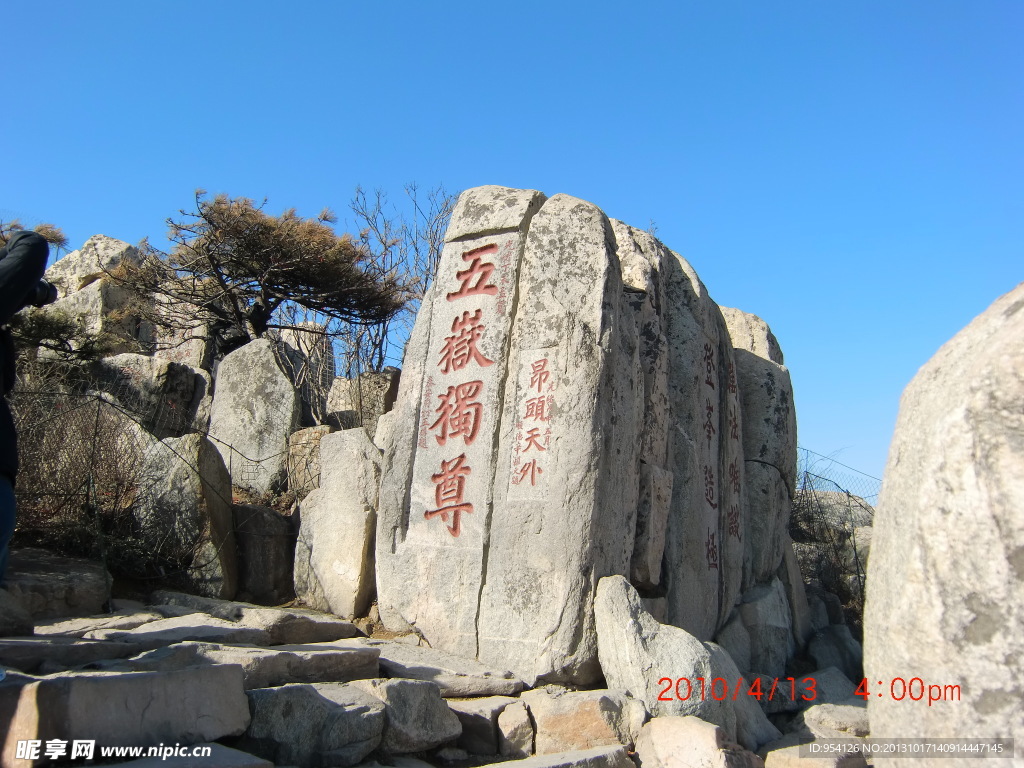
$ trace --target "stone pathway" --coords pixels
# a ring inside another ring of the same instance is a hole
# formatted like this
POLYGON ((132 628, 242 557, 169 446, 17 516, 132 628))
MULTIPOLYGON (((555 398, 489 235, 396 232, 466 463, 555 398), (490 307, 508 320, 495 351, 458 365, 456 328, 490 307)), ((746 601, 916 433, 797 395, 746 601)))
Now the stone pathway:
POLYGON ((508 761, 525 768, 646 768, 677 765, 674 745, 686 741, 688 753, 709 765, 738 766, 786 765, 800 743, 825 735, 864 736, 867 730, 862 708, 848 706, 801 713, 775 753, 759 756, 727 740, 722 729, 691 716, 651 718, 643 702, 617 690, 574 691, 553 685, 530 690, 509 672, 417 645, 418 637, 369 638, 354 624, 331 615, 297 608, 273 608, 167 592, 154 592, 147 603, 113 600, 109 612, 69 617, 74 605, 96 607, 74 590, 94 590, 96 579, 76 579, 71 567, 50 561, 48 568, 12 574, 10 591, 0 590, 2 615, 12 617, 27 594, 33 609, 8 627, 21 635, 0 637, 0 733, 0 768, 27 768, 34 761, 18 757, 18 742, 39 742, 38 764, 49 764, 46 748, 64 748, 66 759, 75 741, 96 742, 93 760, 71 759, 70 765, 249 767, 394 766, 398 768, 484 766, 508 761), (144 747, 135 760, 119 762, 103 747, 144 747), (145 756, 149 746, 170 750, 175 744, 179 752, 145 756), (189 757, 193 746, 210 746, 209 756, 189 757), (33 613, 34 634, 27 635, 24 616, 33 613), (60 576, 49 581, 38 574, 58 570, 60 576))

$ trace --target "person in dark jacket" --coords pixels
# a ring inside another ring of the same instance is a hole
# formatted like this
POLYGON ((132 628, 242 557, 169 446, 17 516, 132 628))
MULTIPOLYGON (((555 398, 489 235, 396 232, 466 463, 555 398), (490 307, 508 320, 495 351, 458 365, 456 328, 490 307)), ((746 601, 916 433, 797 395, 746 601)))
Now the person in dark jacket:
POLYGON ((33 231, 18 231, 11 236, 4 247, 0 248, 0 371, 2 375, 2 390, 4 397, 0 398, 0 585, 4 582, 8 557, 8 546, 15 527, 15 504, 14 485, 18 469, 17 440, 14 421, 5 397, 15 384, 14 347, 7 325, 17 311, 30 304, 41 306, 56 300, 56 288, 42 279, 48 258, 49 246, 44 237, 33 231))

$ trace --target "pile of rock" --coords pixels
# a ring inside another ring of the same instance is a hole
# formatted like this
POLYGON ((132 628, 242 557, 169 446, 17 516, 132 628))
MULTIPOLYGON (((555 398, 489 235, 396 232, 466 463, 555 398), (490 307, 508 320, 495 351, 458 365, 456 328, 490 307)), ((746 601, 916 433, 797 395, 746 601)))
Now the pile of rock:
MULTIPOLYGON (((226 716, 173 726, 140 725, 136 738, 219 741, 278 764, 345 765, 412 754, 439 764, 519 758, 524 766, 626 766, 631 752, 646 766, 669 765, 677 748, 713 765, 779 764, 794 747, 828 731, 809 705, 846 704, 860 675, 860 649, 825 595, 809 603, 788 529, 796 471, 796 424, 790 380, 778 342, 760 318, 716 305, 690 265, 658 241, 574 197, 483 186, 463 193, 453 214, 439 268, 410 338, 402 373, 336 383, 322 404, 323 380, 300 381, 304 357, 322 367, 327 351, 283 336, 250 342, 205 369, 146 355, 103 361, 109 396, 147 412, 136 517, 155 545, 169 539, 191 548, 190 588, 207 599, 159 594, 151 602, 87 624, 54 626, 56 657, 25 641, 2 657, 29 676, 13 676, 8 702, 67 696, 141 676, 163 676, 175 692, 215 668, 226 716), (347 618, 364 617, 375 601, 390 640, 358 638, 348 622, 224 600, 286 601, 293 592, 306 606, 347 618), (288 489, 299 503, 291 516, 233 499, 239 491, 259 496, 288 489), (178 418, 173 423, 155 411, 170 401, 178 418), (376 431, 344 428, 369 419, 376 431), (329 414, 326 425, 309 424, 316 413, 329 414)), ((23 715, 19 732, 57 733, 23 715)), ((102 697, 128 703, 136 693, 111 691, 102 697)), ((214 355, 194 349, 197 364, 214 355)))
MULTIPOLYGON (((155 330, 128 312, 141 297, 128 295, 110 275, 122 264, 139 262, 138 249, 99 234, 49 268, 45 276, 58 286, 59 301, 38 311, 71 318, 92 334, 102 334, 118 353, 91 364, 86 374, 94 390, 67 392, 68 407, 59 410, 58 421, 89 406, 88 428, 103 424, 102 445, 131 487, 124 493, 135 500, 133 512, 142 547, 163 562, 186 562, 182 586, 203 595, 275 603, 294 597, 294 552, 300 524, 287 506, 272 507, 235 502, 265 499, 289 491, 288 499, 301 499, 320 485, 319 439, 339 428, 372 423, 393 403, 397 371, 363 375, 357 384, 333 376, 333 353, 319 326, 304 326, 260 339, 218 358, 215 341, 196 327, 184 335, 155 330), (334 395, 329 414, 327 392, 350 392, 349 398, 334 395)), ((63 464, 59 455, 46 458, 56 469, 63 464)), ((354 601, 365 611, 365 598, 354 601)))
MULTIPOLYGON (((364 636, 354 624, 312 610, 271 608, 170 592, 155 592, 147 605, 115 600, 111 612, 76 618, 36 618, 35 635, 0 639, 0 662, 7 674, 0 684, 0 721, 7 734, 0 757, 1 768, 30 765, 17 757, 17 743, 35 739, 42 745, 88 740, 96 743, 95 763, 103 766, 102 747, 211 746, 211 757, 200 761, 171 757, 168 765, 295 766, 479 766, 512 759, 525 768, 633 768, 635 759, 647 768, 678 765, 683 755, 694 764, 733 766, 787 765, 798 744, 836 735, 865 736, 863 704, 841 703, 853 689, 820 685, 812 706, 800 713, 797 701, 780 704, 798 716, 787 718, 791 732, 783 738, 764 713, 771 708, 745 693, 734 702, 709 691, 705 701, 658 703, 663 682, 637 678, 635 662, 648 663, 649 679, 663 674, 726 679, 732 687, 740 675, 720 648, 702 643, 678 628, 659 625, 639 607, 637 595, 622 579, 610 578, 599 587, 599 639, 609 687, 585 690, 553 685, 531 689, 510 671, 419 645, 415 635, 381 639, 364 636), (624 626, 633 621, 652 655, 639 660, 637 636, 624 626)), ((54 612, 67 603, 67 588, 52 580, 48 606, 37 571, 35 609, 54 612)), ((31 579, 21 559, 13 576, 15 585, 31 579)), ((87 611, 90 591, 84 587, 76 602, 87 611)), ((70 572, 80 571, 81 564, 67 563, 70 572)))

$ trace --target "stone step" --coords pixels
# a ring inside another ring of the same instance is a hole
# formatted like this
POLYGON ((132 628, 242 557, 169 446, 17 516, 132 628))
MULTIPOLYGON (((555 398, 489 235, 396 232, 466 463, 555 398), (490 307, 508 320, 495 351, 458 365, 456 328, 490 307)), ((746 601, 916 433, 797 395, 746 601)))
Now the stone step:
POLYGON ((326 642, 358 636, 363 634, 353 623, 339 619, 332 615, 300 608, 274 608, 167 591, 157 591, 152 594, 151 599, 155 606, 175 606, 187 608, 244 626, 265 630, 270 636, 272 644, 300 644, 326 642))
POLYGON ((105 671, 168 671, 196 666, 211 666, 225 664, 239 665, 243 670, 245 690, 274 687, 295 683, 343 682, 378 677, 378 650, 348 641, 350 645, 313 646, 295 645, 266 648, 197 642, 184 642, 146 652, 129 659, 109 661, 94 666, 105 671))
MULTIPOLYGON (((220 665, 207 668, 191 668, 167 672, 118 673, 76 672, 41 678, 12 675, 0 684, 0 725, 6 734, 6 746, 25 740, 94 740, 99 745, 139 746, 148 747, 160 744, 191 744, 244 734, 250 722, 249 706, 243 687, 243 672, 239 665, 220 665)), ((24 765, 8 747, 0 757, 0 768, 13 768, 24 765)))
POLYGON ((496 669, 473 659, 468 659, 434 649, 371 639, 366 643, 379 649, 381 669, 389 677, 424 680, 437 683, 443 697, 507 696, 518 694, 524 687, 524 683, 507 670, 496 669))
POLYGON ((82 666, 100 661, 130 657, 147 649, 143 643, 84 640, 73 637, 53 636, 33 636, 28 637, 0 638, 0 667, 9 667, 28 673, 46 673, 65 668, 82 666))
POLYGON ((30 548, 11 551, 5 580, 5 589, 18 600, 35 620, 61 617, 86 616, 100 613, 109 599, 110 576, 100 563, 84 559, 59 556, 44 550, 30 548))
POLYGON ((514 762, 492 763, 479 768, 491 768, 491 766, 514 766, 518 768, 635 768, 635 765, 628 755, 625 747, 619 746, 605 746, 591 749, 551 754, 539 755, 514 762))

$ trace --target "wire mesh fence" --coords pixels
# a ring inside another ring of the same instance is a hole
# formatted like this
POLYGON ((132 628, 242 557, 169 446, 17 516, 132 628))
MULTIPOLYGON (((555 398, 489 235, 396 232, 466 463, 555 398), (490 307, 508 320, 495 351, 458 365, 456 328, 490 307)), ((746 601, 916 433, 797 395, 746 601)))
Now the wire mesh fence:
MULTIPOLYGON (((295 500, 319 485, 319 442, 333 427, 327 424, 297 433, 263 458, 251 459, 209 434, 209 380, 188 368, 152 358, 107 359, 99 366, 23 370, 10 402, 18 430, 21 471, 17 482, 18 536, 22 542, 43 545, 65 553, 101 558, 111 570, 140 579, 154 579, 210 567, 220 550, 209 551, 209 536, 200 519, 188 521, 188 506, 179 489, 161 490, 173 509, 164 516, 175 524, 163 526, 159 538, 149 529, 154 518, 139 511, 152 506, 158 485, 192 486, 230 510, 240 502, 276 506, 279 511, 290 511, 295 500), (289 491, 270 498, 242 492, 239 488, 266 463, 286 462, 289 491), (226 457, 227 480, 215 482, 200 451, 179 446, 166 438, 192 434, 213 442, 226 457)), ((797 490, 793 502, 790 530, 806 581, 817 582, 854 607, 863 598, 864 552, 881 481, 825 456, 800 448, 797 490)), ((394 397, 398 371, 346 381, 348 389, 337 396, 338 406, 369 428, 394 397)))
POLYGON ((864 500, 869 505, 874 506, 880 491, 881 480, 846 465, 833 458, 816 453, 801 446, 798 450, 798 490, 816 490, 846 493, 864 500))
MULTIPOLYGON (((133 580, 159 580, 182 586, 205 582, 205 591, 217 591, 216 580, 224 577, 224 565, 235 557, 232 529, 233 506, 236 501, 272 502, 269 498, 235 498, 228 470, 220 458, 207 429, 209 398, 203 385, 207 380, 190 369, 135 356, 101 367, 28 365, 8 399, 18 433, 20 469, 16 485, 18 510, 16 544, 41 546, 60 553, 100 559, 114 575, 133 580), (131 364, 159 367, 157 372, 135 369, 131 364)), ((285 443, 273 456, 250 462, 283 461, 288 449, 285 443)))
POLYGON ((881 483, 879 479, 827 457, 800 447, 797 490, 793 500, 790 522, 790 533, 805 582, 838 596, 843 605, 847 620, 857 635, 861 630, 866 576, 866 561, 871 539, 871 527, 881 483))

